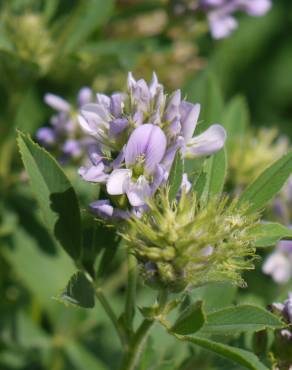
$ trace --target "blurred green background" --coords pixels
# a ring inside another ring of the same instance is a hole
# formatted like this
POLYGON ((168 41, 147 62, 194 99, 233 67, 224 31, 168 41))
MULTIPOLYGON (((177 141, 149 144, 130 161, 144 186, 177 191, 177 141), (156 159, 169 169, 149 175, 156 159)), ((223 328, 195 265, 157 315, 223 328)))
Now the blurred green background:
MULTIPOLYGON (((73 264, 54 243, 44 226, 22 168, 15 141, 15 130, 20 129, 34 136, 37 129, 47 123, 53 111, 42 102, 45 92, 54 93, 74 102, 78 91, 83 86, 91 86, 95 92, 110 92, 124 88, 128 71, 133 71, 136 77, 150 78, 153 70, 170 91, 181 87, 191 101, 196 97, 200 79, 208 71, 216 77, 226 103, 237 94, 244 95, 248 103, 252 126, 276 126, 280 132, 292 136, 292 2, 288 0, 275 0, 271 11, 263 18, 240 17, 240 26, 229 39, 216 42, 207 34, 205 21, 195 21, 190 14, 177 18, 172 12, 173 1, 127 0, 1 0, 0 6, 0 244, 0 369, 59 370, 116 369, 120 355, 120 349, 111 327, 99 305, 93 311, 67 308, 53 299, 65 285, 74 270, 73 264)), ((149 342, 141 369, 149 369, 149 357, 154 364, 153 346, 161 348, 155 369, 218 369, 236 369, 236 367, 198 351, 173 342, 159 329, 155 329, 153 343, 149 342), (182 364, 182 358, 187 354, 189 360, 182 364)), ((267 305, 281 293, 280 288, 258 270, 249 277, 249 289, 239 295, 235 288, 223 285, 203 289, 197 293, 207 296, 213 309, 219 301, 227 305, 235 301, 251 299, 267 305), (263 283, 270 288, 263 292, 263 283)), ((120 309, 126 280, 122 257, 119 253, 113 265, 109 267, 109 277, 104 283, 116 311, 120 309)), ((92 188, 83 189, 72 168, 67 168, 82 196, 84 210, 92 195, 92 188)), ((250 337, 234 338, 235 343, 244 343, 247 349, 252 347, 250 337)), ((151 294, 145 287, 145 294, 139 298, 141 303, 150 299, 151 294)), ((282 287, 282 294, 289 288, 282 287)))

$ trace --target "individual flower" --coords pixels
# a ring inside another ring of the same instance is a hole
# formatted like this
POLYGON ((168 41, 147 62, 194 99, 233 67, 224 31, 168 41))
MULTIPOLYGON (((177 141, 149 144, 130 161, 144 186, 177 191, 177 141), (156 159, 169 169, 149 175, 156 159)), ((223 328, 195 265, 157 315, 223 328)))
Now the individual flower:
POLYGON ((277 245, 274 252, 269 255, 265 261, 262 269, 265 274, 270 275, 276 283, 283 284, 287 283, 291 280, 292 276, 292 240, 281 240, 277 245))
POLYGON ((80 167, 79 173, 85 181, 100 183, 104 192, 111 201, 114 207, 124 211, 133 210, 140 212, 135 207, 144 207, 160 185, 166 181, 176 153, 179 149, 184 157, 195 157, 211 155, 223 147, 226 137, 225 129, 218 124, 212 125, 204 132, 197 136, 193 136, 197 123, 201 105, 190 103, 182 99, 180 90, 175 91, 172 95, 167 96, 155 73, 149 86, 143 78, 137 81, 129 72, 127 93, 116 92, 110 96, 102 94, 97 94, 96 102, 84 105, 80 110, 79 121, 84 133, 95 139, 95 150, 88 154, 92 165, 80 167))
POLYGON ((79 92, 77 98, 77 108, 72 106, 71 104, 59 96, 49 93, 45 95, 44 99, 47 104, 57 112, 57 113, 50 118, 50 127, 43 127, 38 130, 36 134, 36 137, 39 143, 55 154, 62 163, 66 163, 72 160, 79 160, 83 157, 87 149, 92 143, 92 139, 84 134, 80 128, 77 116, 77 109, 93 100, 92 99, 92 93, 91 89, 87 87, 83 87, 79 92))
POLYGON ((130 253, 134 254, 138 261, 142 275, 146 283, 156 288, 164 287, 172 291, 179 291, 188 287, 198 286, 210 282, 228 280, 240 285, 245 285, 240 273, 244 270, 252 269, 255 255, 254 240, 251 230, 257 220, 257 215, 246 215, 244 207, 240 209, 235 201, 230 203, 227 198, 211 200, 207 206, 200 202, 193 193, 187 193, 183 190, 180 198, 175 201, 169 201, 168 191, 161 189, 154 198, 149 201, 149 211, 144 213, 140 217, 132 216, 128 221, 128 226, 121 234, 128 244, 130 253))
POLYGON ((227 37, 236 29, 238 25, 237 21, 234 16, 234 12, 241 11, 246 13, 249 15, 258 17, 262 16, 268 12, 272 5, 271 0, 199 0, 199 9, 200 9, 206 12, 212 36, 216 39, 219 39, 227 37))

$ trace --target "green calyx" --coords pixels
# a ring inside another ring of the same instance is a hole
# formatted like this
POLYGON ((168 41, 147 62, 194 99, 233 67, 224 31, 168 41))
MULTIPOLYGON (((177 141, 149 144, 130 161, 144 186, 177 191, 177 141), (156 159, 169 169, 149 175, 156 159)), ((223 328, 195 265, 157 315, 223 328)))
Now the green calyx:
POLYGON ((135 255, 139 262, 141 274, 146 282, 156 288, 164 287, 172 291, 179 291, 187 287, 197 286, 214 281, 229 280, 244 287, 244 282, 241 276, 241 271, 253 268, 253 262, 255 258, 254 238, 250 230, 258 218, 258 214, 246 215, 246 207, 239 208, 236 201, 229 202, 227 198, 211 200, 206 206, 197 199, 195 194, 182 194, 179 201, 170 202, 168 196, 168 189, 159 191, 155 198, 149 202, 149 211, 144 213, 141 218, 132 217, 129 221, 129 226, 122 236, 128 243, 131 252, 135 255))

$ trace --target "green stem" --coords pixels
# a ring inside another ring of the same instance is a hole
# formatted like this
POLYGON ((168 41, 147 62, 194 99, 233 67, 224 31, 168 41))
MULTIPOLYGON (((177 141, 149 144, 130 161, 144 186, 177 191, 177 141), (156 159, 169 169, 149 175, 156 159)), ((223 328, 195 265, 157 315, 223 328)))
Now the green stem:
POLYGON ((132 339, 129 351, 127 352, 126 356, 125 356, 121 366, 121 370, 134 370, 139 362, 141 354, 151 328, 155 322, 156 321, 152 320, 144 319, 137 331, 132 339))
MULTIPOLYGON (((131 340, 129 348, 125 355, 120 370, 135 370, 139 363, 142 352, 147 339, 149 334, 152 327, 156 321, 155 317, 152 319, 144 319, 134 335, 131 340)), ((158 312, 158 316, 162 312, 166 305, 167 301, 168 294, 166 290, 164 290, 159 292, 158 299, 157 299, 159 307, 158 312)))
POLYGON ((99 288, 98 287, 95 291, 97 299, 98 299, 107 315, 111 321, 114 326, 119 337, 122 345, 124 347, 128 346, 127 345, 127 343, 124 331, 117 317, 112 308, 101 289, 99 288))
POLYGON ((133 325, 133 321, 135 310, 136 295, 137 275, 137 263, 136 258, 132 254, 128 253, 128 277, 127 294, 125 306, 125 320, 126 326, 129 331, 132 331, 133 325))

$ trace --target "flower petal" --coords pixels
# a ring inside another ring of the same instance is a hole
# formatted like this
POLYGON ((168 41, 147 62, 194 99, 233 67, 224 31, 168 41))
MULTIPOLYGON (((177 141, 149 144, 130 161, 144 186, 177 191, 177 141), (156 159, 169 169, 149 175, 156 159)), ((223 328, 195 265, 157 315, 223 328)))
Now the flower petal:
POLYGON ((122 108, 123 102, 125 98, 124 94, 120 93, 116 93, 112 95, 110 99, 110 110, 111 114, 115 117, 120 117, 122 113, 122 108))
POLYGON ((180 113, 179 110, 180 105, 181 101, 181 92, 180 90, 176 90, 172 95, 169 100, 166 107, 164 117, 164 119, 168 121, 172 121, 173 119, 178 118, 180 113))
POLYGON ((82 108, 78 117, 80 125, 84 132, 95 137, 99 137, 102 132, 102 130, 108 126, 108 122, 110 121, 110 117, 109 112, 105 109, 103 105, 99 104, 87 104, 82 108))
POLYGON ((155 72, 153 72, 152 77, 152 79, 150 83, 149 88, 150 94, 152 98, 156 95, 157 89, 160 85, 158 81, 158 80, 157 76, 155 72))
POLYGON ((140 176, 137 181, 138 182, 134 182, 130 181, 130 182, 127 189, 127 196, 131 205, 134 206, 140 206, 144 205, 151 194, 151 190, 150 186, 148 182, 145 178, 144 176, 140 176))
POLYGON ((219 39, 227 37, 237 28, 237 22, 235 18, 229 15, 225 15, 219 14, 215 11, 210 13, 208 18, 209 22, 211 33, 214 39, 219 39))
POLYGON ((79 157, 82 153, 82 148, 80 142, 77 140, 69 139, 64 142, 62 149, 64 153, 70 156, 75 157, 79 157))
POLYGON ((125 146, 124 146, 116 158, 112 161, 112 165, 113 169, 115 169, 119 168, 124 160, 125 156, 125 146))
POLYGON ((43 127, 37 130, 36 137, 39 142, 40 143, 45 146, 49 147, 55 144, 57 138, 56 133, 52 128, 47 127, 43 127))
POLYGON ((110 99, 107 95, 99 93, 96 94, 97 103, 101 105, 107 110, 109 110, 110 106, 110 99))
POLYGON ((167 142, 166 136, 161 129, 157 126, 150 124, 143 124, 134 130, 131 135, 126 146, 125 152, 125 156, 126 166, 128 167, 135 164, 139 157, 144 155, 145 159, 145 164, 144 162, 145 169, 148 173, 152 173, 155 169, 157 164, 159 164, 163 157, 165 153, 167 142))
POLYGON ((85 87, 81 88, 78 94, 77 101, 80 108, 86 104, 90 103, 92 100, 92 90, 88 87, 85 87))
POLYGON ((129 72, 128 74, 127 85, 129 90, 130 90, 136 85, 136 81, 133 76, 132 72, 129 72))
POLYGON ((71 108, 71 106, 67 101, 60 97, 56 95, 49 93, 44 96, 44 100, 47 105, 56 110, 62 112, 69 112, 71 108))
POLYGON ((199 135, 191 139, 187 144, 186 151, 186 155, 190 157, 205 156, 210 155, 216 152, 221 149, 224 145, 226 138, 226 131, 222 126, 218 124, 213 124, 215 125, 210 126, 206 131, 199 135))
POLYGON ((269 0, 245 0, 244 3, 242 2, 241 8, 249 14, 249 15, 259 17, 257 16, 262 16, 266 14, 270 9, 272 5, 271 1, 269 0))
POLYGON ((110 138, 114 138, 118 136, 121 132, 125 130, 125 129, 128 125, 128 120, 124 118, 117 118, 110 122, 110 126, 109 133, 110 138))
POLYGON ((113 206, 111 205, 110 204, 109 200, 97 200, 99 201, 92 202, 89 206, 92 212, 103 218, 109 218, 113 216, 114 210, 113 206))
POLYGON ((85 181, 92 182, 102 183, 106 181, 108 177, 108 175, 104 173, 104 165, 101 161, 97 166, 85 167, 81 167, 78 172, 79 174, 85 181))
POLYGON ((111 195, 120 195, 126 193, 127 187, 132 174, 132 171, 127 169, 116 169, 110 174, 106 185, 107 189, 107 192, 111 195))
POLYGON ((182 101, 180 105, 181 122, 182 130, 182 134, 186 141, 189 141, 192 137, 195 130, 200 112, 200 104, 192 104, 188 102, 184 101, 182 101))

